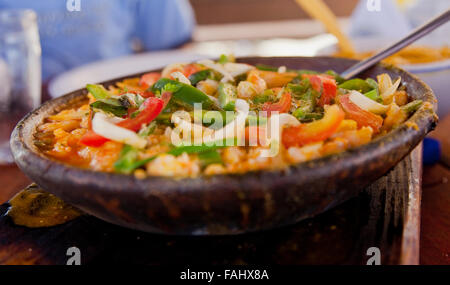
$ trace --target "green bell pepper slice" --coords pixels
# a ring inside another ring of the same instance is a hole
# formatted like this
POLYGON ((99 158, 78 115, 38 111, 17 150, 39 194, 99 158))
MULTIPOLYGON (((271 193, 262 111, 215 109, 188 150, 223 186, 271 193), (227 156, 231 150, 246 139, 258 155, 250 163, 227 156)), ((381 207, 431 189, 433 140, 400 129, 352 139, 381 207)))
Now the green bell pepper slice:
POLYGON ((97 109, 114 115, 115 116, 121 117, 125 116, 128 112, 126 107, 109 104, 101 101, 97 101, 92 103, 91 102, 90 106, 93 110, 97 109))
POLYGON ((87 83, 86 88, 97 100, 102 99, 106 99, 110 97, 110 95, 108 91, 101 85, 93 84, 88 84, 87 83))
POLYGON ((422 106, 423 102, 422 100, 415 100, 405 105, 400 107, 402 111, 409 115, 413 113, 417 110, 422 106))
POLYGON ((347 81, 344 82, 337 87, 348 90, 354 90, 358 91, 362 93, 366 93, 372 90, 373 88, 368 82, 362 79, 356 78, 355 79, 351 79, 347 81))
POLYGON ((194 86, 199 82, 207 79, 211 77, 212 71, 209 69, 205 69, 207 70, 202 70, 192 74, 188 78, 193 86, 194 86))
POLYGON ((217 109, 219 108, 214 101, 210 98, 204 93, 198 89, 190 85, 185 84, 178 81, 173 80, 166 78, 161 78, 153 85, 152 90, 154 92, 161 92, 166 85, 170 84, 171 88, 176 87, 174 91, 173 89, 171 100, 178 104, 187 108, 188 109, 193 109, 195 103, 201 103, 203 109, 217 109))
POLYGON ((379 89, 378 84, 375 80, 371 78, 367 78, 366 81, 373 89, 371 91, 364 93, 365 96, 371 99, 380 103, 383 101, 380 95, 379 94, 379 89))

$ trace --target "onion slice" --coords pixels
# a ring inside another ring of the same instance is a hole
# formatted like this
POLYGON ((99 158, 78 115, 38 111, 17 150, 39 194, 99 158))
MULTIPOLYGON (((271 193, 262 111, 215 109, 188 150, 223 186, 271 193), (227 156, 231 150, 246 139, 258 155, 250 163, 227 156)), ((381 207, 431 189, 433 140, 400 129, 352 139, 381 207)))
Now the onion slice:
POLYGON ((148 142, 143 138, 139 137, 136 133, 132 131, 118 126, 111 122, 108 117, 104 114, 99 112, 100 113, 96 113, 92 121, 92 130, 99 135, 103 137, 114 141, 124 143, 133 146, 137 148, 144 148, 148 142))
POLYGON ((383 102, 387 104, 392 102, 392 98, 394 94, 397 90, 401 82, 401 77, 398 78, 395 83, 392 83, 392 81, 389 75, 385 73, 383 74, 377 76, 377 77, 379 88, 381 98, 382 96, 383 102))
POLYGON ((198 61, 198 63, 203 65, 218 72, 223 75, 223 79, 222 77, 221 82, 225 82, 234 81, 234 77, 223 67, 225 66, 215 63, 211 60, 205 59, 207 60, 204 60, 198 61))
POLYGON ((389 108, 389 107, 390 106, 381 104, 365 96, 359 92, 354 90, 353 89, 350 93, 349 98, 351 102, 355 104, 362 109, 369 111, 376 114, 385 114, 389 108))
POLYGON ((175 72, 174 72, 170 74, 174 79, 179 81, 180 82, 188 85, 192 85, 190 80, 182 73, 178 71, 177 71, 175 72))
POLYGON ((253 69, 254 69, 254 67, 250 65, 242 63, 236 63, 228 62, 223 65, 225 70, 232 76, 235 77, 248 72, 253 69))

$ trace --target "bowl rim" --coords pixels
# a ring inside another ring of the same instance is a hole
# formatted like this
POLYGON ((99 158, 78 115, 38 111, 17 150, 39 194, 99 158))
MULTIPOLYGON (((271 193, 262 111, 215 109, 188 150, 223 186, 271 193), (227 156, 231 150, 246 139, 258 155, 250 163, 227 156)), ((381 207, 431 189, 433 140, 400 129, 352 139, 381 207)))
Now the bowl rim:
MULTIPOLYGON (((34 144, 30 143, 37 127, 41 124, 43 120, 35 120, 43 113, 53 113, 60 108, 61 110, 74 103, 73 100, 78 100, 87 95, 86 88, 79 89, 57 98, 45 102, 41 106, 27 114, 14 128, 10 141, 13 156, 20 168, 24 168, 32 164, 44 173, 50 173, 51 179, 57 182, 62 182, 68 179, 84 185, 93 186, 107 192, 124 190, 123 184, 119 186, 119 181, 128 185, 138 185, 138 187, 132 187, 126 191, 140 191, 146 188, 145 185, 155 183, 162 186, 159 191, 163 191, 176 189, 183 192, 197 191, 207 187, 203 187, 206 180, 208 186, 241 183, 254 183, 264 177, 268 188, 279 184, 291 174, 302 172, 306 175, 311 175, 319 178, 323 172, 337 172, 337 168, 353 167, 367 163, 375 158, 389 153, 390 149, 399 147, 406 142, 412 141, 416 144, 420 143, 420 138, 433 129, 438 119, 435 113, 437 102, 432 90, 421 80, 414 75, 398 67, 381 63, 380 66, 393 72, 406 74, 416 81, 425 89, 424 102, 430 102, 426 108, 424 103, 407 121, 416 124, 417 130, 408 126, 404 123, 388 133, 374 139, 367 144, 335 154, 288 166, 286 169, 276 170, 265 170, 251 171, 240 174, 224 174, 183 178, 156 176, 148 176, 142 179, 137 178, 132 174, 124 174, 91 170, 67 164, 50 158, 39 152, 34 144), (104 179, 110 182, 107 191, 102 187, 104 179), (27 135, 26 131, 31 127, 35 129, 27 135), (380 147, 380 145, 388 145, 392 147, 380 147), (242 177, 246 177, 245 181, 243 182, 242 177)), ((286 59, 307 59, 342 60, 356 62, 355 60, 337 58, 333 57, 322 56, 320 57, 276 57, 286 59)), ((98 83, 106 85, 113 84, 125 78, 135 77, 146 72, 142 72, 98 83)), ((242 62, 249 60, 267 59, 275 57, 240 57, 237 61, 242 62)))

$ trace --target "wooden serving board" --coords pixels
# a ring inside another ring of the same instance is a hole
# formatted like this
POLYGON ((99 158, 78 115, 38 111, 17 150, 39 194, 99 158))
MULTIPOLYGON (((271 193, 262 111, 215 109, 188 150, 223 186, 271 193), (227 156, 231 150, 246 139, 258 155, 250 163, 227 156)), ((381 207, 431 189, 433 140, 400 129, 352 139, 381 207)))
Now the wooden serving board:
POLYGON ((357 197, 313 218, 305 220, 295 225, 267 231, 235 236, 205 237, 192 237, 168 236, 144 233, 109 224, 91 216, 82 216, 66 224, 47 228, 32 229, 14 225, 8 216, 4 216, 8 208, 8 204, 0 205, 0 264, 65 264, 70 257, 67 253, 67 249, 74 246, 80 249, 82 264, 101 264, 120 263, 143 264, 259 264, 265 265, 276 264, 366 264, 370 257, 366 251, 373 246, 379 248, 381 255, 381 264, 419 264, 420 211, 421 193, 422 152, 420 145, 393 169, 366 189, 357 197))

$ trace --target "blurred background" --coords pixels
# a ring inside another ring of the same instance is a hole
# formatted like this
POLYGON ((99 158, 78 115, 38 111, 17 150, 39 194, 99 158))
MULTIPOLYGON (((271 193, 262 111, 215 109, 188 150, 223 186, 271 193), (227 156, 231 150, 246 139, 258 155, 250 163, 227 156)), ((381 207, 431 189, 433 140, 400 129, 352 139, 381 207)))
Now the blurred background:
MULTIPOLYGON (((201 0, 190 0, 196 15, 197 23, 200 25, 223 24, 239 22, 277 21, 284 20, 293 20, 309 18, 308 14, 298 7, 295 1, 289 0, 201 0), (212 10, 220 11, 220 13, 211 13, 212 10)), ((325 0, 324 2, 329 6, 338 17, 348 17, 356 6, 359 0, 325 0)))
MULTIPOLYGON (((160 35, 152 31, 145 36, 132 37, 133 51, 137 56, 125 56, 120 55, 104 58, 102 62, 83 64, 81 69, 73 65, 70 72, 56 74, 49 80, 44 73, 44 80, 48 87, 48 93, 52 98, 80 88, 88 81, 98 82, 124 75, 161 67, 171 62, 190 61, 205 57, 217 58, 221 54, 233 54, 237 56, 302 56, 335 55, 360 59, 398 39, 428 19, 450 7, 449 0, 323 0, 337 21, 330 20, 327 27, 322 19, 318 19, 298 3, 307 1, 283 0, 171 0, 165 2, 173 2, 161 10, 161 16, 178 5, 178 11, 167 20, 159 25, 154 20, 151 24, 160 29, 160 35), (350 37, 351 43, 358 54, 350 54, 342 50, 341 42, 346 39, 337 39, 330 29, 333 25, 350 37), (163 38, 168 44, 154 44, 163 38), (183 21, 172 19, 182 17, 183 21)), ((439 116, 443 116, 450 112, 450 99, 439 95, 450 88, 443 83, 450 74, 450 35, 450 28, 448 24, 436 30, 433 34, 418 42, 416 46, 423 46, 435 48, 426 50, 414 50, 405 56, 394 59, 394 63, 402 66, 415 73, 432 86, 440 98, 439 116), (417 58, 425 58, 425 55, 439 53, 443 49, 438 59, 431 62, 422 62, 417 58)), ((81 0, 81 11, 72 13, 83 13, 86 1, 81 0)), ((156 7, 141 7, 140 9, 152 9, 156 7)), ((149 2, 162 2, 158 0, 153 0, 149 2)))

